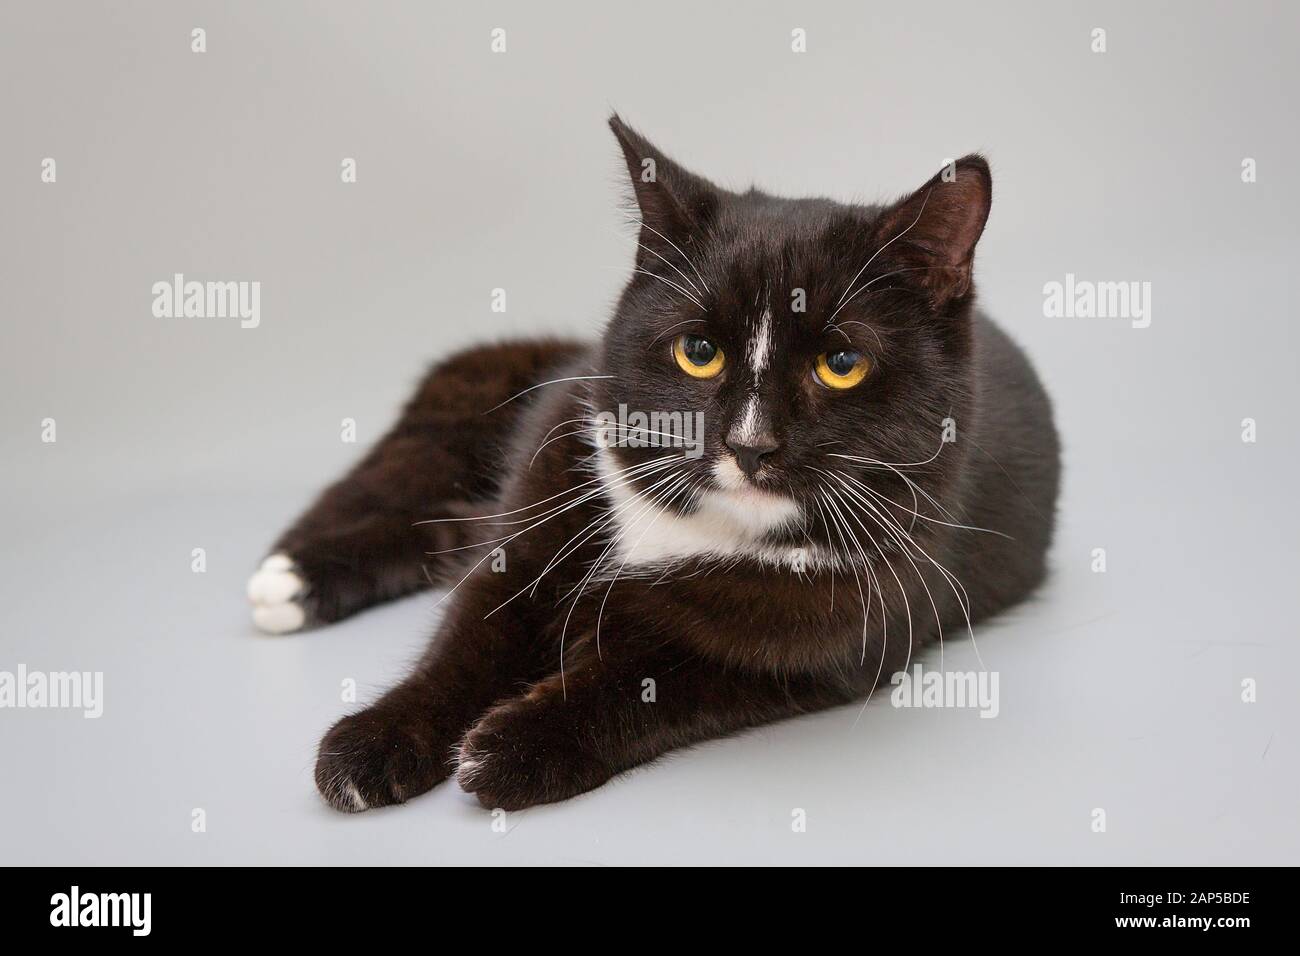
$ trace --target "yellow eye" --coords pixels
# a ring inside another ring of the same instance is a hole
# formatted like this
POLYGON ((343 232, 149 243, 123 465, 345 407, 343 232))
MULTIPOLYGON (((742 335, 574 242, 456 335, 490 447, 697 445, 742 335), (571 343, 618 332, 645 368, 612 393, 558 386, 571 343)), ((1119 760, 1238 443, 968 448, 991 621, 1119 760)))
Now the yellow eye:
POLYGON ((824 353, 816 358, 815 373, 819 381, 828 388, 840 390, 852 388, 860 383, 867 375, 871 367, 869 360, 858 352, 849 350, 843 350, 834 352, 824 353))
POLYGON ((724 352, 708 339, 695 335, 685 334, 675 338, 673 345, 673 355, 679 367, 685 372, 693 377, 704 379, 713 378, 721 372, 725 363, 724 352))

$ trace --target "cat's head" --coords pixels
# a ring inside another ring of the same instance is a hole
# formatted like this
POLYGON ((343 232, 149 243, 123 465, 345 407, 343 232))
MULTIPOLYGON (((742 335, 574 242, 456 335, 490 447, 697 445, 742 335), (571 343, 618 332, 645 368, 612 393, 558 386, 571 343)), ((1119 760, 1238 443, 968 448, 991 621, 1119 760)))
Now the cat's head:
POLYGON ((850 493, 846 475, 897 496, 913 493, 890 466, 931 463, 921 470, 932 487, 948 479, 940 449, 946 419, 962 420, 972 387, 971 351, 972 259, 991 206, 991 177, 984 159, 971 155, 951 164, 914 192, 891 205, 864 206, 727 191, 682 168, 615 116, 609 121, 627 163, 637 206, 632 215, 639 227, 634 270, 602 342, 605 378, 592 383, 592 410, 643 427, 666 433, 702 422, 704 433, 676 443, 653 433, 642 448, 615 441, 605 471, 638 468, 635 488, 663 498, 669 508, 722 507, 759 534, 804 534, 804 519, 850 493), (653 463, 673 454, 681 456, 668 470, 658 471, 653 463), (658 480, 671 474, 688 477, 686 483, 658 480))

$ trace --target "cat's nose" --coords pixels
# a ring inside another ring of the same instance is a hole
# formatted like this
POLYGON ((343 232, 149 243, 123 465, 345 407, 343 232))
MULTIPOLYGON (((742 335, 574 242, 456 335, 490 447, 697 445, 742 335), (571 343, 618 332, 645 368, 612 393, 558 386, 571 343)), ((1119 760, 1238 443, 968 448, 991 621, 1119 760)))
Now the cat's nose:
POLYGON ((729 437, 725 442, 735 456, 739 467, 746 476, 753 477, 760 467, 763 458, 778 450, 780 446, 772 438, 764 436, 743 442, 729 437))

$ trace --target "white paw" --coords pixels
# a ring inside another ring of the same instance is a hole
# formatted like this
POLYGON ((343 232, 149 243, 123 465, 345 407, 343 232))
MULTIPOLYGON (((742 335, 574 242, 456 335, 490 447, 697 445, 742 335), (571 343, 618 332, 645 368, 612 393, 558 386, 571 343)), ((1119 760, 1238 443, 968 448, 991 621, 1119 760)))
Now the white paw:
POLYGON ((347 776, 340 778, 336 777, 328 786, 319 788, 319 792, 327 804, 338 811, 350 813, 359 813, 369 809, 369 805, 355 783, 347 776))
POLYGON ((305 589, 303 579, 296 573, 293 561, 285 554, 275 554, 265 559, 258 571, 250 578, 247 588, 248 597, 253 606, 252 614, 255 625, 262 631, 273 634, 283 634, 301 629, 307 616, 300 600, 305 589))
POLYGON ((468 792, 472 790, 477 776, 483 769, 487 759, 487 755, 473 750, 467 741, 462 743, 458 753, 457 762, 456 778, 459 785, 468 792))
POLYGON ((368 805, 357 786, 351 780, 347 780, 343 791, 350 806, 345 808, 349 812, 362 812, 368 809, 368 805))

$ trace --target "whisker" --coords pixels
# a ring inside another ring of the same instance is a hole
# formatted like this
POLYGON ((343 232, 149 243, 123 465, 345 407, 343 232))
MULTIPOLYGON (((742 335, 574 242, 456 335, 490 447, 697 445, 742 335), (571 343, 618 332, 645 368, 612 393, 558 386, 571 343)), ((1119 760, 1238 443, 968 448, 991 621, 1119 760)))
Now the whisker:
MULTIPOLYGON (((906 535, 907 541, 913 549, 938 570, 953 593, 966 621, 967 630, 971 637, 973 647, 982 669, 984 664, 976 642, 970 617, 970 599, 963 585, 949 570, 917 543, 913 537, 906 535)), ((862 500, 863 505, 898 532, 906 534, 896 521, 865 499, 862 500)))
MULTIPOLYGON (((961 530, 966 530, 992 534, 1013 541, 1012 537, 996 530, 963 524, 943 521, 924 514, 897 502, 871 487, 854 476, 836 472, 855 484, 860 489, 878 499, 912 515, 913 519, 913 528, 916 519, 922 520, 945 527, 961 530)), ((916 494, 913 490, 914 509, 916 505, 916 494)))
POLYGON ((665 241, 683 258, 695 273, 705 291, 711 294, 711 290, 708 285, 691 259, 672 241, 637 217, 628 215, 627 217, 628 221, 635 222, 665 241))
MULTIPOLYGON (((827 525, 827 531, 834 530, 847 554, 849 550, 848 540, 845 536, 845 529, 841 524, 840 518, 833 513, 828 515, 828 511, 834 508, 821 487, 818 491, 818 509, 822 514, 823 523, 827 525)), ((853 563, 853 555, 849 552, 849 567, 858 586, 858 600, 862 605, 862 661, 867 662, 867 629, 868 615, 866 598, 862 595, 862 577, 853 563)), ((881 622, 884 622, 884 594, 881 594, 881 622)))
MULTIPOLYGON (((599 609, 596 626, 596 642, 598 659, 601 655, 600 630, 604 610, 610 594, 628 560, 644 539, 646 535, 662 515, 671 501, 666 501, 660 507, 660 513, 652 520, 650 524, 630 549, 611 580, 606 590, 599 609)), ((706 480, 706 476, 700 476, 692 483, 688 481, 685 488, 688 505, 691 496, 706 480)), ((660 578, 655 584, 664 579, 662 574, 660 578)), ((666 567, 664 575, 669 571, 666 567)))
POLYGON ((520 397, 536 389, 548 385, 574 381, 582 381, 600 379, 610 379, 616 376, 606 374, 602 375, 572 376, 534 384, 513 395, 484 412, 482 414, 489 414, 520 397))
POLYGON ((547 446, 553 442, 576 436, 594 432, 598 432, 608 426, 602 426, 594 423, 571 431, 563 433, 552 438, 545 440, 536 450, 530 459, 527 468, 531 470, 537 458, 547 446))
MULTIPOLYGON (((642 516, 680 487, 690 476, 672 470, 667 476, 642 492, 634 492, 633 497, 622 504, 629 506, 639 504, 643 506, 630 518, 625 518, 603 549, 600 555, 593 561, 591 570, 598 566, 604 558, 621 540, 627 529, 635 526, 642 516), (654 495, 649 494, 664 483, 669 483, 668 487, 654 495)), ((557 603, 566 599, 578 589, 576 585, 560 597, 557 603)), ((602 524, 606 528, 614 514, 610 513, 602 524)))
MULTIPOLYGON (((931 604, 939 634, 939 638, 942 646, 942 622, 935 602, 924 579, 911 556, 903 545, 901 540, 893 533, 889 527, 877 521, 881 527, 900 547, 903 551, 904 557, 908 560, 926 592, 931 604)), ((909 640, 907 661, 910 662, 914 646, 909 604, 909 640)), ((855 497, 851 487, 843 482, 843 477, 833 473, 832 476, 838 479, 844 487, 845 494, 849 495, 851 500, 855 497)), ((857 496, 858 504, 866 504, 865 500, 857 496)), ((849 512, 853 515, 854 519, 858 520, 856 515, 850 507, 849 512)), ((885 557, 886 563, 890 566, 892 574, 892 564, 885 557)), ((869 533, 859 520, 859 525, 863 527, 864 532, 869 533)), ((846 509, 849 504, 846 500, 846 509)), ((906 593, 904 597, 906 602, 906 593)), ((900 588, 902 587, 900 580, 900 588)))
POLYGON ((900 238, 905 235, 919 223, 933 188, 926 193, 916 217, 911 224, 881 246, 867 261, 859 270, 847 285, 838 302, 843 305, 846 296, 853 285, 882 252, 900 238))
MULTIPOLYGON (((539 575, 529 583, 485 615, 484 620, 490 617, 524 593, 531 589, 535 595, 536 587, 549 571, 564 560, 582 545, 618 512, 618 510, 626 506, 628 502, 624 502, 602 518, 595 519, 567 541, 547 564, 539 575), (574 546, 573 542, 580 537, 583 539, 574 546), (588 532, 598 521, 602 523, 588 532)), ((656 471, 668 468, 677 461, 682 460, 685 456, 670 456, 669 461, 656 471)), ((658 487, 662 482, 671 478, 671 473, 651 486, 658 487)), ((609 490, 605 486, 597 491, 609 490)))
POLYGON ((634 238, 626 236, 622 231, 612 230, 617 235, 623 238, 629 238, 639 247, 659 259, 679 274, 686 283, 691 286, 696 295, 704 295, 701 290, 690 277, 675 264, 656 250, 634 238))
MULTIPOLYGON (((914 509, 919 510, 918 493, 926 498, 941 514, 955 522, 957 518, 941 505, 926 491, 901 471, 899 467, 911 467, 881 461, 876 459, 833 453, 828 453, 828 457, 838 457, 865 466, 879 466, 891 471, 901 479, 907 486, 914 499, 914 509)), ((922 463, 914 463, 916 468, 933 461, 942 450, 943 443, 941 439, 939 447, 930 459, 922 463)))
MULTIPOLYGON (((862 591, 861 578, 851 560, 850 553, 850 566, 853 571, 858 590, 863 612, 862 645, 862 662, 865 663, 868 633, 868 608, 862 591)), ((840 518, 833 514, 834 504, 819 490, 819 497, 832 512, 834 530, 844 546, 847 553, 848 547, 845 532, 841 525, 840 518)), ((830 522, 826 522, 829 530, 831 526, 830 522)))
MULTIPOLYGON (((859 325, 871 332, 876 341, 877 346, 883 354, 884 347, 881 339, 876 329, 864 322, 856 320, 850 320, 842 323, 836 323, 834 327, 842 332, 842 326, 859 325)), ((877 290, 881 292, 887 290, 877 290)), ((841 333, 847 335, 846 333, 841 333)))
MULTIPOLYGON (((909 657, 913 644, 913 623, 908 596, 902 583, 888 558, 877 545, 878 550, 899 587, 900 594, 904 602, 908 625, 908 637, 909 657)), ((844 506, 844 511, 848 516, 852 517, 869 539, 874 540, 869 531, 861 522, 839 493, 834 489, 827 486, 826 491, 844 506)), ((879 682, 883 669, 884 660, 887 655, 887 641, 882 646, 880 660, 876 674, 864 708, 874 694, 874 690, 879 686, 879 682)), ((863 663, 865 663, 865 647, 864 645, 863 663)))
POLYGON ((670 287, 682 295, 702 310, 707 311, 706 307, 691 293, 682 286, 659 274, 648 270, 637 267, 632 270, 633 272, 657 279, 670 287))
MULTIPOLYGON (((552 509, 541 518, 528 527, 516 532, 505 539, 503 547, 520 536, 561 514, 584 503, 592 497, 604 491, 608 485, 612 484, 613 479, 601 477, 599 486, 573 501, 564 503, 552 509)), ((489 551, 473 565, 457 583, 432 606, 436 608, 449 598, 494 552, 489 551)), ((659 465, 666 467, 679 456, 665 456, 665 457, 637 467, 649 470, 654 466, 659 465)))
POLYGON ((932 271, 942 267, 911 267, 884 274, 869 281, 860 287, 839 305, 831 315, 826 326, 828 328, 832 326, 836 315, 861 293, 883 279, 906 273, 917 271, 932 271))
MULTIPOLYGON (((430 519, 413 522, 412 527, 427 524, 463 522, 469 521, 478 522, 498 518, 530 510, 557 498, 563 497, 589 485, 600 483, 606 480, 606 476, 598 476, 589 480, 526 506, 494 514, 471 516, 458 516, 430 519)), ((612 477, 658 462, 667 460, 676 456, 663 456, 650 462, 628 466, 613 473, 612 477)))
POLYGON ((677 323, 662 332, 651 341, 650 346, 657 344, 663 338, 678 328, 688 324, 705 322, 706 321, 703 317, 698 317, 685 320, 677 323))
MULTIPOLYGON (((564 649, 568 626, 573 613, 586 590, 587 585, 597 572, 605 557, 621 538, 624 531, 620 528, 615 536, 597 559, 578 585, 559 600, 567 598, 574 590, 578 592, 570 606, 563 625, 559 644, 560 670, 563 697, 567 700, 567 687, 564 666, 564 649)), ((688 476, 677 474, 674 483, 669 487, 669 491, 688 480, 688 476)), ((637 520, 661 495, 646 504, 633 520, 637 520)), ((671 473, 668 478, 674 478, 671 473)))
POLYGON ((858 456, 844 455, 836 453, 827 453, 835 457, 842 457, 854 460, 878 464, 888 467, 919 467, 931 463, 939 457, 946 443, 941 440, 937 449, 929 458, 920 461, 903 463, 897 462, 888 463, 874 459, 858 456))

